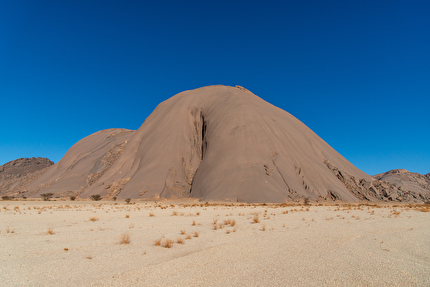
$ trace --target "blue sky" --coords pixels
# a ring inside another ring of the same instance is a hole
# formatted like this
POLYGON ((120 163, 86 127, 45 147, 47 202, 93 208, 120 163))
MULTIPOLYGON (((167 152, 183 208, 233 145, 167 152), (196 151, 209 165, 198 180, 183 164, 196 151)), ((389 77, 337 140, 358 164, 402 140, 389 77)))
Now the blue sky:
POLYGON ((240 85, 297 117, 352 163, 367 173, 374 174, 398 168, 423 173, 430 171, 430 1, 144 1, 21 1, 0 2, 0 127, 0 164, 22 157, 47 157, 57 163, 68 149, 79 140, 101 129, 114 128, 138 129, 157 104, 179 92, 213 84, 240 85))

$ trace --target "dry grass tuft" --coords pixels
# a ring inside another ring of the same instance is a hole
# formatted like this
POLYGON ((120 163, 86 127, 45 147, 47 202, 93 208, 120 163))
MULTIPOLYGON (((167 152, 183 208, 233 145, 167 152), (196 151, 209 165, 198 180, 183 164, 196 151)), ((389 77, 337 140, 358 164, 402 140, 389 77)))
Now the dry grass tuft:
POLYGON ((186 237, 186 239, 191 239, 192 238, 190 234, 187 234, 186 237))
POLYGON ((154 240, 154 245, 156 246, 160 246, 161 244, 162 238, 159 238, 154 240))
POLYGON ((185 235, 186 234, 186 230, 185 229, 181 229, 180 231, 182 235, 185 235))
POLYGON ((90 217, 90 221, 94 222, 99 220, 99 218, 95 217, 90 217))
POLYGON ((155 216, 154 213, 150 212, 149 215, 150 217, 154 217, 155 216))
POLYGON ((192 233, 194 237, 199 237, 199 233, 200 232, 196 231, 192 233))
POLYGON ((177 211, 173 211, 171 215, 172 216, 177 216, 178 214, 178 212, 177 211))
POLYGON ((127 233, 125 233, 121 235, 120 240, 120 244, 129 244, 131 241, 131 236, 127 233))
POLYGON ((52 227, 48 228, 47 233, 47 234, 52 235, 54 234, 53 229, 52 227))
POLYGON ((176 241, 177 241, 178 244, 183 244, 184 243, 184 239, 182 237, 178 237, 176 241))
POLYGON ((258 215, 254 215, 253 219, 253 223, 260 223, 260 220, 258 215))
POLYGON ((126 213, 125 218, 129 218, 130 217, 128 213, 127 215, 126 213))
POLYGON ((167 248, 171 248, 173 246, 174 242, 174 240, 170 239, 165 239, 162 244, 163 247, 167 248))

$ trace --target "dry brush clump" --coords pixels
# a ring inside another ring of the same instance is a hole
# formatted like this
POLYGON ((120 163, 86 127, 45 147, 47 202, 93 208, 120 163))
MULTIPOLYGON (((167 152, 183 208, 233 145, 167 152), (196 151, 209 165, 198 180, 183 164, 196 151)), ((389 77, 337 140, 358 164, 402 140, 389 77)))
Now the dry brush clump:
POLYGON ((154 245, 156 246, 160 246, 161 244, 162 238, 158 238, 154 240, 154 245))
POLYGON ((125 233, 121 235, 120 238, 120 244, 129 244, 131 242, 131 238, 130 234, 126 233, 125 233))
POLYGON ((177 241, 178 244, 183 244, 184 243, 184 239, 182 237, 178 237, 176 241, 177 241))
POLYGON ((99 220, 99 218, 95 217, 90 217, 90 221, 94 222, 99 220))
POLYGON ((52 235, 54 234, 53 228, 51 227, 49 227, 47 231, 47 234, 52 235))
POLYGON ((174 242, 175 241, 171 239, 167 239, 167 238, 163 241, 162 246, 166 248, 171 248, 173 246, 174 242))

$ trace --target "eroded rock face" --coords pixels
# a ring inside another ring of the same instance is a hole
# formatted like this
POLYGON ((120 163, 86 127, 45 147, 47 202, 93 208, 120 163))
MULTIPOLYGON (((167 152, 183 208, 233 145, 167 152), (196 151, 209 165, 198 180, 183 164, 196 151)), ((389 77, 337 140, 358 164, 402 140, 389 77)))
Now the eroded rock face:
MULTIPOLYGON (((371 201, 380 200, 378 201, 417 202, 430 201, 430 181, 426 176, 415 173, 411 173, 403 169, 393 170, 386 173, 375 176, 373 180, 369 180, 358 178, 341 171, 330 163, 331 162, 326 161, 326 165, 341 182, 358 198, 362 200, 371 201)), ((331 199, 338 199, 334 194, 331 199)))
POLYGON ((408 194, 414 198, 420 201, 430 201, 430 174, 423 175, 418 173, 410 172, 404 169, 396 169, 380 174, 376 175, 373 177, 381 182, 385 182, 392 185, 397 187, 402 192, 408 194))

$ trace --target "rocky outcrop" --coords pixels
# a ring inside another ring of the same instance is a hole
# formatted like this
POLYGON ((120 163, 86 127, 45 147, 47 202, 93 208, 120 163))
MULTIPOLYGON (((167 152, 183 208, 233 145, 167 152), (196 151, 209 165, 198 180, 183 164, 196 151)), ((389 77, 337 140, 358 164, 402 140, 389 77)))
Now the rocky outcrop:
POLYGON ((17 197, 22 197, 27 192, 27 188, 30 182, 34 180, 44 173, 47 169, 53 165, 54 163, 48 159, 39 157, 38 158, 32 157, 34 158, 22 158, 8 162, 0 167, 0 195, 4 196, 17 197))
MULTIPOLYGON (((329 162, 325 161, 326 165, 341 182, 345 185, 348 190, 361 200, 372 201, 378 200, 383 201, 410 202, 421 202, 430 200, 430 182, 425 181, 426 176, 410 173, 406 170, 393 170, 383 174, 375 176, 373 180, 368 180, 361 178, 357 178, 345 172, 343 172, 329 162), (422 188, 418 188, 409 184, 414 183, 422 188), (400 178, 400 174, 405 175, 400 178), (392 175, 397 175, 393 177, 392 175)), ((335 195, 333 199, 337 199, 335 195)))
MULTIPOLYGON (((292 115, 266 102, 243 87, 211 86, 180 93, 159 104, 137 131, 122 129, 102 130, 81 140, 71 147, 64 157, 40 176, 19 189, 29 197, 38 197, 43 193, 52 193, 56 196, 76 196, 87 198, 97 194, 104 198, 120 198, 151 199, 192 197, 204 201, 265 202, 269 203, 304 200, 381 201, 425 201, 429 199, 428 184, 429 175, 408 177, 408 184, 400 184, 386 174, 377 180, 358 169, 338 153, 307 127, 292 115)), ((406 170, 391 173, 402 179, 406 170)))
POLYGON ((374 178, 380 181, 386 182, 395 186, 403 192, 405 192, 409 194, 415 198, 427 201, 430 200, 430 174, 423 175, 418 173, 408 171, 404 169, 396 169, 381 174, 375 175, 374 178))
POLYGON ((356 168, 302 123, 290 114, 266 102, 243 87, 211 86, 181 93, 161 103, 145 121, 137 131, 106 130, 92 135, 75 144, 59 163, 29 186, 29 195, 34 196, 49 192, 64 195, 73 193, 85 199, 96 193, 106 198, 115 196, 119 198, 174 198, 193 197, 204 201, 213 200, 248 202, 282 202, 307 198, 314 200, 325 198, 330 199, 334 194, 339 200, 356 201, 360 199, 353 193, 326 167, 323 160, 327 159, 342 171, 355 177, 371 180, 370 176, 356 168))

